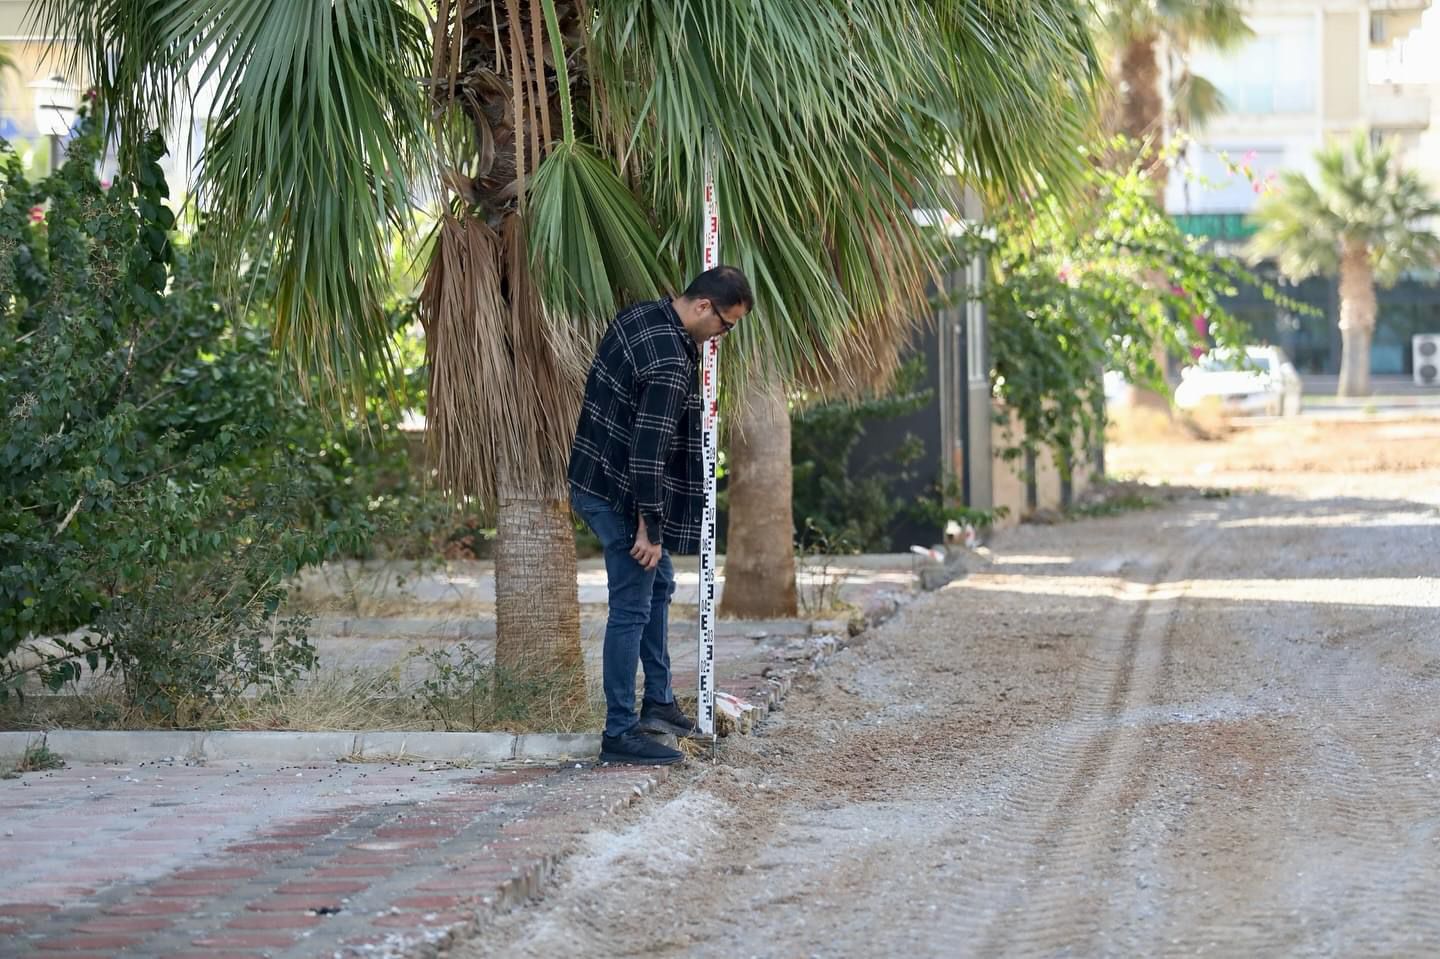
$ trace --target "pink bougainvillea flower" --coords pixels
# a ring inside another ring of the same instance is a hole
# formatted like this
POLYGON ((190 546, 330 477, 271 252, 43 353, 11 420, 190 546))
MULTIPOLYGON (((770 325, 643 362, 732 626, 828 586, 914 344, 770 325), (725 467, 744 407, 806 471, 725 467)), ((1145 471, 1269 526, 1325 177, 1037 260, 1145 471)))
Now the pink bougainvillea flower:
POLYGON ((100 180, 100 185, 102 189, 108 191, 112 184, 112 180, 108 178, 100 180))
POLYGON ((33 224, 38 224, 44 221, 45 217, 45 212, 42 206, 37 205, 30 208, 30 219, 33 224))

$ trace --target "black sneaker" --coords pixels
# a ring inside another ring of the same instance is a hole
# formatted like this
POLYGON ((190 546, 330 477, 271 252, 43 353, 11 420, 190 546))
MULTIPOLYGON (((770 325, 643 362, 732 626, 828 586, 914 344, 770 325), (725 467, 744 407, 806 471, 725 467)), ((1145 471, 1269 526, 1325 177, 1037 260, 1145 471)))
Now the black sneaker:
POLYGON ((602 736, 601 750, 599 756, 600 762, 640 765, 671 765, 683 761, 684 754, 633 728, 616 737, 602 736))
POLYGON ((646 699, 642 705, 639 724, 640 728, 650 732, 668 733, 680 737, 691 737, 696 735, 699 727, 683 713, 675 703, 662 704, 646 699))

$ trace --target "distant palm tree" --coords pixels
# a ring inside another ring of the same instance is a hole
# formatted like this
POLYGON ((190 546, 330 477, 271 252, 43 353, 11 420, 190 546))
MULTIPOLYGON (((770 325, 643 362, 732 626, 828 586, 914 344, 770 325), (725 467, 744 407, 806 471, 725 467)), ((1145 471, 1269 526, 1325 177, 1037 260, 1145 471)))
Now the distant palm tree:
POLYGON ((1440 213, 1440 204, 1421 177, 1399 167, 1391 144, 1374 146, 1363 131, 1349 143, 1324 148, 1315 155, 1319 174, 1313 182, 1300 172, 1284 172, 1276 189, 1262 198, 1253 215, 1260 228, 1250 243, 1254 257, 1274 257, 1281 271, 1293 281, 1316 275, 1339 275, 1342 356, 1339 396, 1364 396, 1370 393, 1370 349, 1377 315, 1376 284, 1390 285, 1407 269, 1433 267, 1440 259, 1440 243, 1429 222, 1440 213))
MULTIPOLYGON (((1188 53, 1197 48, 1230 49, 1251 35, 1238 0, 1102 0, 1098 7, 1106 40, 1112 51, 1112 82, 1117 100, 1110 126, 1136 143, 1150 142, 1153 155, 1163 159, 1163 147, 1173 127, 1196 129, 1225 108, 1223 97, 1210 81, 1189 72, 1188 53), (1162 76, 1162 63, 1167 65, 1168 86, 1162 76)), ((1168 171, 1159 161, 1151 174, 1162 196, 1168 171)))

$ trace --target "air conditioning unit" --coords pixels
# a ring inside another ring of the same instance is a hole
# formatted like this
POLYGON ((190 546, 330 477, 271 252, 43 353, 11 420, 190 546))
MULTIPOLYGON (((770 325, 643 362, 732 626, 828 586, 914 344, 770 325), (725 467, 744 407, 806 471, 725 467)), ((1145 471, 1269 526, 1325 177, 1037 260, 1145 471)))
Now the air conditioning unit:
POLYGON ((1440 333, 1414 335, 1412 339, 1413 369, 1414 380, 1417 385, 1440 388, 1440 333))

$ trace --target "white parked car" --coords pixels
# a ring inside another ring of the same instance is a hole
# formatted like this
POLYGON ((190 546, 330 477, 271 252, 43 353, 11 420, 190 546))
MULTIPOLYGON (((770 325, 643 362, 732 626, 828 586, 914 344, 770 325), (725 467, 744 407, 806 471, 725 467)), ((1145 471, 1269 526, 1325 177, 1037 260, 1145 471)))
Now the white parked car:
POLYGON ((1205 404, 1215 404, 1223 411, 1240 414, 1295 415, 1300 412, 1303 388, 1300 376, 1282 349, 1272 346, 1248 346, 1243 351, 1213 350, 1182 371, 1182 381, 1175 391, 1175 404, 1182 409, 1194 409, 1205 404))

